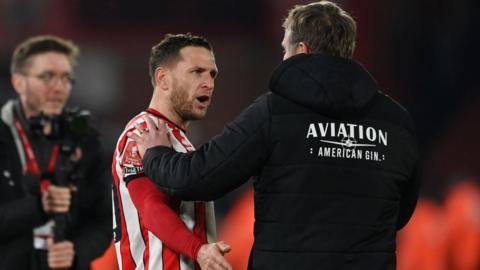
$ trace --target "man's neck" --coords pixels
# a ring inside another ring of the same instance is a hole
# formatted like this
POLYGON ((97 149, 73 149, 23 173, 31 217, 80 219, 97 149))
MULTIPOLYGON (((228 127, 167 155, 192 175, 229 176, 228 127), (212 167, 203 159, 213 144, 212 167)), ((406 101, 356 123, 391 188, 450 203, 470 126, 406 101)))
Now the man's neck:
POLYGON ((188 127, 190 121, 186 121, 182 119, 180 115, 176 112, 175 111, 170 104, 165 98, 161 98, 157 97, 154 92, 154 94, 151 101, 149 105, 149 108, 155 109, 157 111, 177 126, 185 131, 189 128, 188 127))
POLYGON ((29 119, 30 117, 39 115, 41 113, 30 109, 27 105, 25 100, 21 98, 19 100, 19 107, 25 118, 25 119, 29 119))

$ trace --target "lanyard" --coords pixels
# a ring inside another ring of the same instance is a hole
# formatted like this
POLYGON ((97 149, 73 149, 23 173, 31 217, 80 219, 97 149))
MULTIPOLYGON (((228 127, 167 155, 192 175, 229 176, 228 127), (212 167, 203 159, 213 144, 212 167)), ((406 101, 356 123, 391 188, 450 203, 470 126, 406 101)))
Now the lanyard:
MULTIPOLYGON (((41 178, 42 177, 42 174, 39 166, 34 152, 31 144, 29 141, 25 131, 23 127, 18 118, 15 118, 15 126, 19 134, 23 144, 27 158, 27 173, 31 173, 41 178)), ((59 152, 59 145, 55 144, 53 148, 51 156, 48 164, 47 171, 49 173, 53 173, 55 169, 56 162, 58 158, 59 152)), ((41 182, 41 191, 43 192, 51 183, 50 179, 43 178, 39 181, 41 182)))

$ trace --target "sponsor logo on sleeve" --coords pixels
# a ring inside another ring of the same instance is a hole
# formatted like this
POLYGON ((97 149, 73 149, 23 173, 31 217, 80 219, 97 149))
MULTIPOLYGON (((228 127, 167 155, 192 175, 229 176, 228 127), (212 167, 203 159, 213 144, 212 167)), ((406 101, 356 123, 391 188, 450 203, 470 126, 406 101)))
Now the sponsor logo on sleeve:
POLYGON ((124 175, 124 178, 128 178, 134 176, 142 174, 144 174, 143 165, 141 166, 133 166, 129 165, 131 166, 125 166, 123 171, 124 175))
POLYGON ((135 142, 131 141, 126 145, 122 161, 124 177, 125 178, 144 173, 143 166, 143 162, 138 152, 138 150, 135 142))
POLYGON ((125 148, 123 157, 122 161, 122 165, 128 165, 139 166, 143 165, 143 162, 138 152, 137 145, 136 147, 136 142, 132 141, 131 141, 129 142, 128 142, 125 148))

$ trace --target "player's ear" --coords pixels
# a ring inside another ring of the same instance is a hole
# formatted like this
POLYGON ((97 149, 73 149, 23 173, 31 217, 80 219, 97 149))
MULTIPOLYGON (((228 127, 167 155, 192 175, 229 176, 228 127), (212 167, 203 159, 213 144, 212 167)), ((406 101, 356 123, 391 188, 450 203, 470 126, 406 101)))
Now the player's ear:
POLYGON ((11 77, 11 83, 18 95, 22 95, 27 87, 26 77, 19 73, 13 73, 11 77))
POLYGON ((170 88, 171 77, 171 73, 168 68, 164 67, 157 67, 155 71, 155 82, 159 89, 162 90, 166 91, 167 90, 170 88))
POLYGON ((295 50, 296 54, 303 53, 305 54, 309 54, 310 52, 309 46, 304 42, 299 42, 296 47, 295 50))

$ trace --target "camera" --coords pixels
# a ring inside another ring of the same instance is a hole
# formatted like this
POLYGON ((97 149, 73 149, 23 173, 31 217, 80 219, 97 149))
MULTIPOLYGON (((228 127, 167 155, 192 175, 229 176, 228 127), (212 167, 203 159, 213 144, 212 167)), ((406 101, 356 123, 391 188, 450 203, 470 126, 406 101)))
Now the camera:
MULTIPOLYGON (((29 124, 31 132, 38 136, 42 136, 60 146, 59 166, 55 170, 55 172, 46 172, 42 173, 42 177, 51 180, 54 185, 61 186, 75 185, 78 176, 75 171, 76 164, 77 160, 72 157, 76 149, 87 136, 89 131, 89 123, 90 115, 89 111, 83 110, 76 108, 65 108, 60 115, 46 115, 42 113, 37 116, 29 118, 29 124)), ((54 234, 55 243, 65 239, 68 221, 68 214, 58 213, 53 216, 55 221, 54 234)))
POLYGON ((80 142, 88 133, 89 128, 90 112, 86 110, 81 110, 78 108, 65 108, 61 114, 57 115, 46 115, 42 113, 29 119, 30 130, 35 134, 39 136, 43 136, 49 140, 56 142, 69 141, 76 144, 80 142), (44 131, 48 125, 48 132, 44 131))

